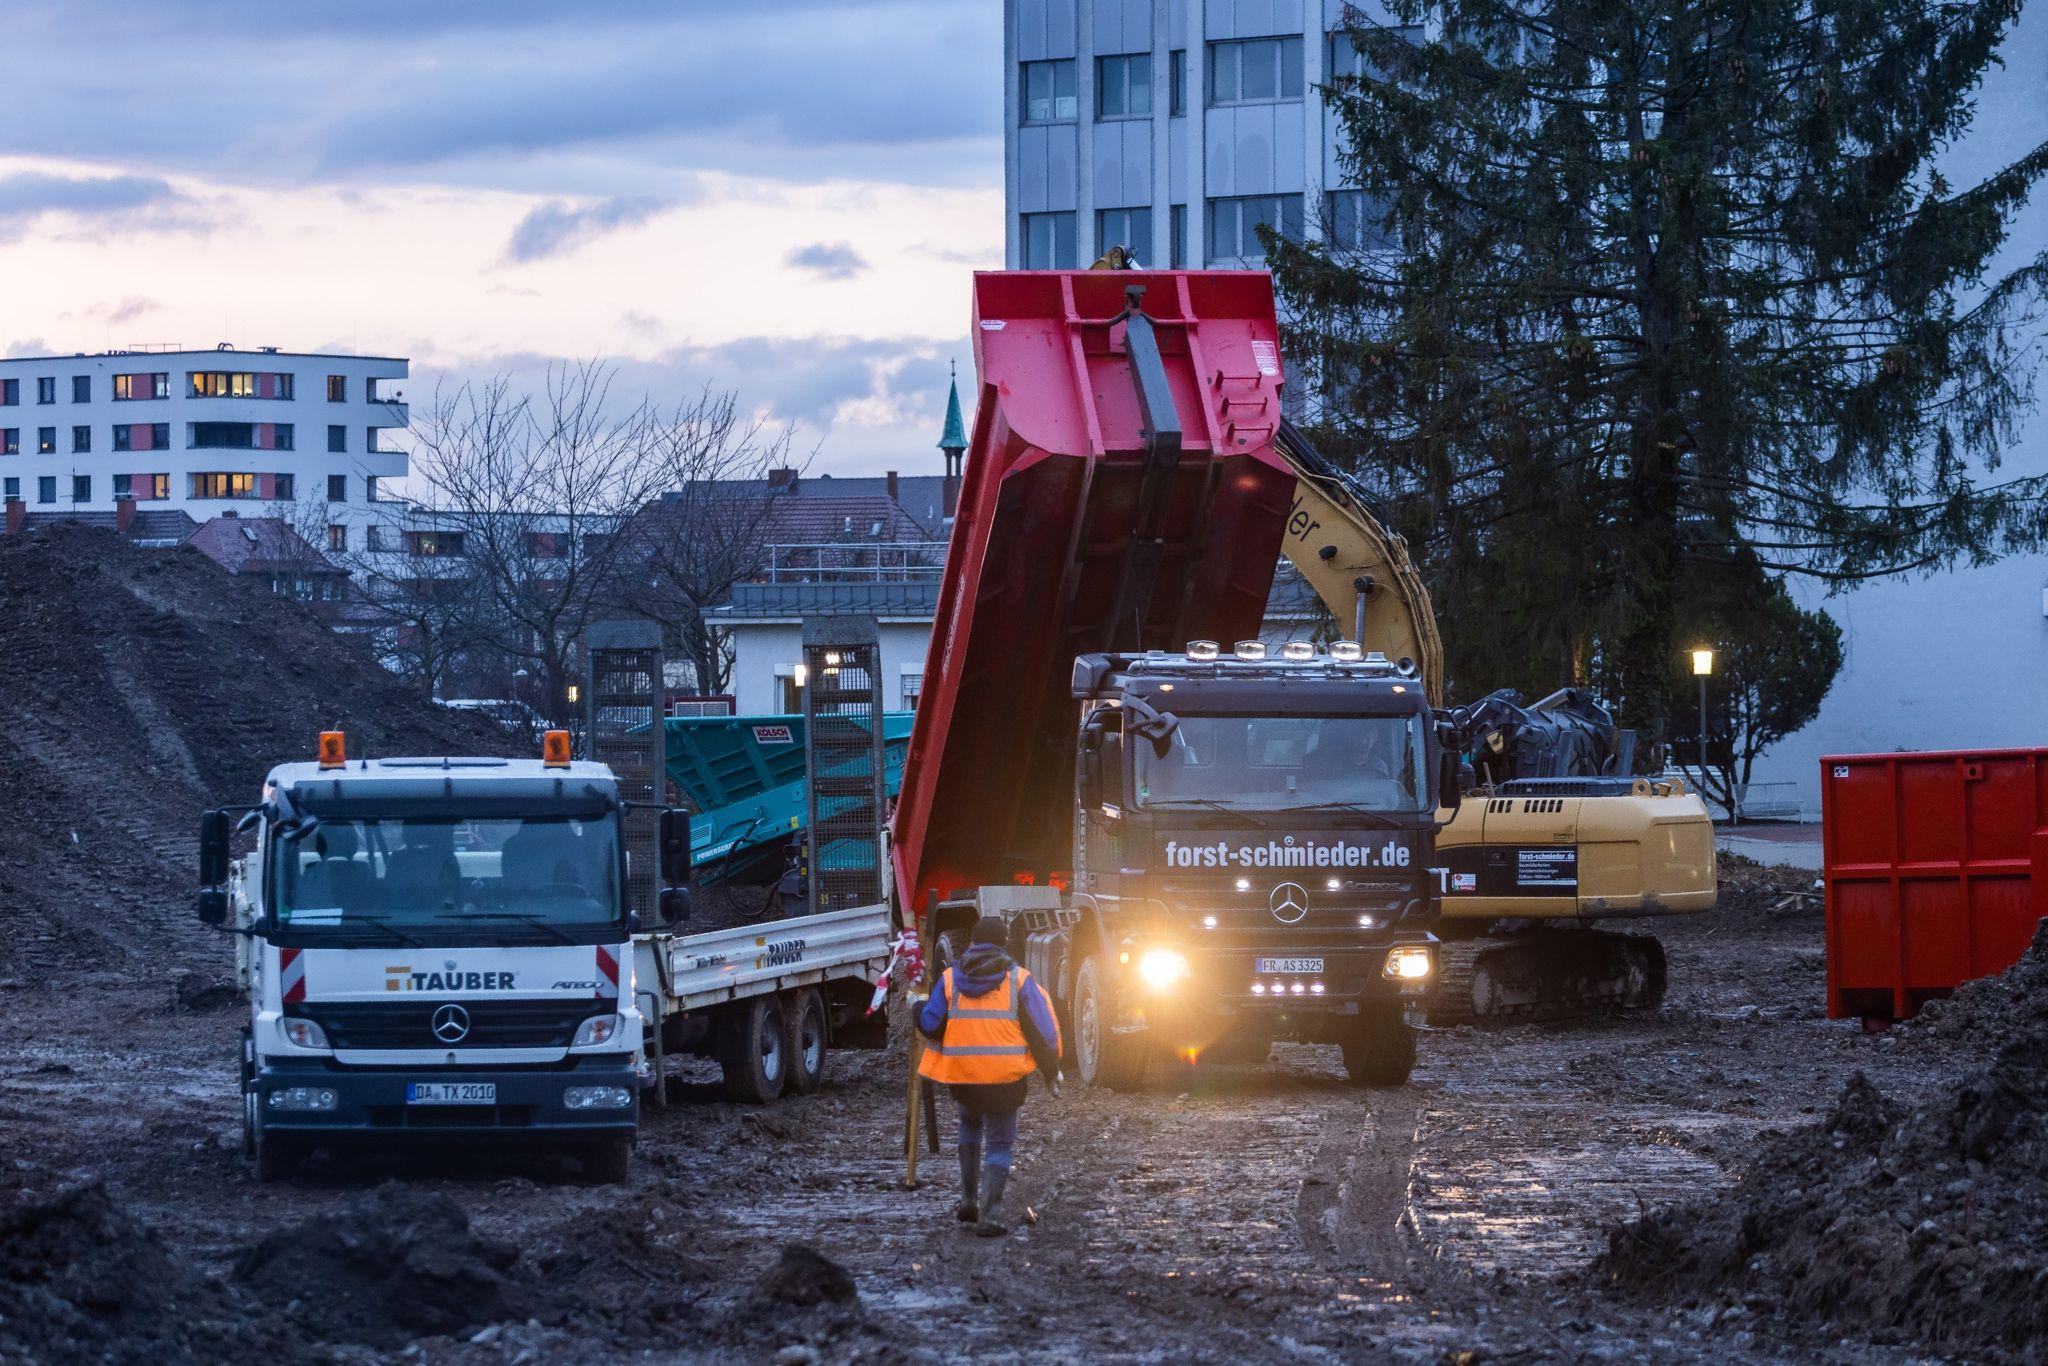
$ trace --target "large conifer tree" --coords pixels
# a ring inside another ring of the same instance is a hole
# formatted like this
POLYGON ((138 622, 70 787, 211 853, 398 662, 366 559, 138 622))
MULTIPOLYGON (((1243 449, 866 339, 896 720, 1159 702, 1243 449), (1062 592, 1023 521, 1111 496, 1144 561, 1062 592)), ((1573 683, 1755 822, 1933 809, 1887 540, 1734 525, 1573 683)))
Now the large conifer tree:
POLYGON ((1972 95, 2017 14, 2017 3, 1922 0, 1387 0, 1403 30, 1352 17, 1365 75, 1334 78, 1328 96, 1366 212, 1325 216, 1353 239, 1268 244, 1292 322, 1292 352, 1321 368, 1315 420, 1328 451, 1390 496, 1433 581, 1458 691, 1590 681, 1656 735, 1684 598, 1697 588, 1726 593, 1731 575, 1802 573, 1840 582, 1998 554, 2043 537, 2042 481, 2002 477, 1997 456, 2028 403, 2047 257, 1991 272, 2010 220, 2048 164, 2048 146, 2030 149, 1979 185, 1951 186, 1937 171, 1944 150, 1969 127, 1972 95))

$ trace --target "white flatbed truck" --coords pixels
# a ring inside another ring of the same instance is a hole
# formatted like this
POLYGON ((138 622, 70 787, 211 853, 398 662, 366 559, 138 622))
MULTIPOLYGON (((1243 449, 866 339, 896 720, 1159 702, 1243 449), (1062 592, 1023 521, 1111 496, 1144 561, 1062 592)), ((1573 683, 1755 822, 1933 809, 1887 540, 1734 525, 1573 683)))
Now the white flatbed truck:
POLYGON ((274 767, 255 806, 206 812, 201 825, 199 919, 236 933, 238 978, 250 1004, 241 1062, 245 1146, 265 1181, 288 1175, 310 1149, 335 1145, 518 1143, 572 1148, 593 1180, 625 1178, 644 1092, 665 1099, 664 1061, 678 1051, 716 1058, 732 1097, 760 1103, 819 1085, 828 1046, 883 1046, 885 1021, 867 1008, 890 960, 891 908, 878 904, 691 935, 687 934, 688 815, 663 812, 657 854, 627 848, 616 782, 605 765, 569 759, 566 733, 551 732, 540 760, 452 757, 346 760, 340 733, 322 735, 320 760, 274 767), (641 926, 624 906, 635 853, 661 860, 663 925, 641 926), (244 858, 230 858, 237 826, 256 841, 244 858))

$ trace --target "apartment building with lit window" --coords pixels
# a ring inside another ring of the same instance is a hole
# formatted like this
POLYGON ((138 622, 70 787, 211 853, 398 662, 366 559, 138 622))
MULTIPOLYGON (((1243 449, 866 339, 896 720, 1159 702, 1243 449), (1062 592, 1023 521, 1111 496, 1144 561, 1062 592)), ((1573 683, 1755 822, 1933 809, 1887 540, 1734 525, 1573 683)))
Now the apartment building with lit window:
POLYGON ((228 511, 289 517, 297 526, 312 523, 333 540, 366 538, 368 525, 381 518, 408 471, 408 457, 396 439, 409 422, 401 385, 410 371, 407 359, 260 350, 143 348, 99 353, 0 359, 0 488, 11 526, 38 514, 184 510, 199 524, 228 511))
POLYGON ((1147 267, 1242 267, 1263 263, 1257 228, 1267 224, 1288 235, 1331 236, 1358 247, 1375 246, 1378 219, 1338 165, 1338 127, 1318 91, 1333 75, 1362 70, 1362 58, 1344 31, 1347 8, 1383 24, 1391 21, 1379 5, 1348 0, 1005 0, 1007 264, 1012 268, 1077 268, 1124 244, 1147 267))

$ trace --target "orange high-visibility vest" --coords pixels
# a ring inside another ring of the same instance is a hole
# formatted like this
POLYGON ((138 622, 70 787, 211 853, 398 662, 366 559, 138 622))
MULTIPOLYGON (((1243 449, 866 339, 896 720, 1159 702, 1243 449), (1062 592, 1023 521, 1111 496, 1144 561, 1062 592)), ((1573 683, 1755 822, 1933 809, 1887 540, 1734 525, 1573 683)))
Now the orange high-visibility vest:
POLYGON ((1023 968, 1012 966, 999 988, 985 996, 964 998, 959 994, 954 969, 947 969, 940 982, 949 1009, 940 1042, 927 1041, 919 1066, 920 1074, 935 1082, 958 1085, 1009 1083, 1025 1077, 1036 1069, 1021 1022, 1021 988, 1031 978, 1023 968))

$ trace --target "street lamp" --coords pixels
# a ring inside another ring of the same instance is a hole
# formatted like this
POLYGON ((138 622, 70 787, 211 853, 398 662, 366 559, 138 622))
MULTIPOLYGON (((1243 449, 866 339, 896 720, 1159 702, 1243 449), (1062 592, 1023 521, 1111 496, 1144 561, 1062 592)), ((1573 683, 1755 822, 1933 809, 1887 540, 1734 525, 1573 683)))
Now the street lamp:
POLYGON ((1698 724, 1699 728, 1698 762, 1701 772, 1701 784, 1705 783, 1707 720, 1706 683, 1713 670, 1714 651, 1707 647, 1696 647, 1690 651, 1693 671, 1698 680, 1699 696, 1698 724))

